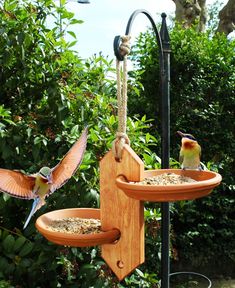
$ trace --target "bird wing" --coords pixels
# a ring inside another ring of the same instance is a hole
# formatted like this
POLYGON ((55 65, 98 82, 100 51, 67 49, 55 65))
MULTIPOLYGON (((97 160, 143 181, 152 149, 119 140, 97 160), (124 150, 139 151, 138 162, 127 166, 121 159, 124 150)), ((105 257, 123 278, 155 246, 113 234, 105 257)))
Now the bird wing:
POLYGON ((18 198, 27 199, 31 199, 35 198, 35 196, 33 192, 32 193, 35 182, 35 177, 30 175, 26 175, 19 171, 14 171, 0 168, 0 191, 4 192, 14 197, 18 198))
POLYGON ((198 143, 199 149, 199 157, 201 157, 201 147, 198 143))
POLYGON ((52 193, 66 183, 75 173, 81 163, 86 149, 87 139, 88 130, 86 127, 80 137, 70 149, 63 158, 52 170, 52 182, 50 190, 50 193, 52 193))

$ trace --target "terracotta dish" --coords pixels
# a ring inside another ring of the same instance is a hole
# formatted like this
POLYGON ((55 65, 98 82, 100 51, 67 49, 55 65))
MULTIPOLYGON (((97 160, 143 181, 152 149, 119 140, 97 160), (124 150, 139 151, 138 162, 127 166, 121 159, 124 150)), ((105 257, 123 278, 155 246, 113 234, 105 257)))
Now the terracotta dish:
POLYGON ((156 176, 165 173, 172 173, 184 176, 189 177, 197 181, 197 182, 181 184, 169 185, 150 185, 134 183, 129 183, 126 177, 120 176, 116 179, 116 183, 118 187, 124 191, 127 196, 136 199, 143 201, 162 202, 172 202, 182 200, 190 200, 202 197, 208 195, 213 189, 215 187, 219 185, 222 179, 221 175, 217 173, 210 171, 183 170, 183 169, 161 169, 157 170, 150 170, 144 171, 144 178, 156 176))
POLYGON ((93 234, 72 234, 59 232, 55 231, 51 231, 48 227, 52 221, 67 218, 76 217, 90 219, 100 219, 100 209, 82 208, 72 208, 70 209, 65 209, 53 211, 42 215, 38 218, 35 225, 37 229, 45 238, 54 243, 61 245, 76 247, 83 247, 94 246, 111 243, 118 239, 120 237, 120 233, 118 229, 113 229, 105 232, 101 232, 93 234))

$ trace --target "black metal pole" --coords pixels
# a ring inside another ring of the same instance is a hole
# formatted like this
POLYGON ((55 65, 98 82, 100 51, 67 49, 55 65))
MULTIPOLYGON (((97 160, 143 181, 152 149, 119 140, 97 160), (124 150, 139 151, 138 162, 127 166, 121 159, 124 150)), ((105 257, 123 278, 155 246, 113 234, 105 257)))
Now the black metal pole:
POLYGON ((164 288, 169 288, 169 284, 170 266, 170 260, 169 253, 170 241, 169 237, 170 233, 170 220, 169 203, 167 202, 161 204, 161 218, 162 216, 161 225, 161 244, 162 242, 161 251, 161 287, 164 288))
MULTIPOLYGON (((160 16, 162 16, 162 23, 160 33, 162 44, 163 49, 164 67, 164 72, 165 72, 161 81, 161 124, 162 128, 161 145, 161 160, 162 158, 161 167, 163 169, 169 168, 170 148, 170 84, 170 40, 167 28, 166 21, 166 14, 164 13, 160 16)), ((169 202, 161 203, 161 215, 162 219, 161 232, 161 240, 162 244, 161 251, 161 288, 169 288, 170 260, 169 254, 170 248, 170 219, 169 202)))

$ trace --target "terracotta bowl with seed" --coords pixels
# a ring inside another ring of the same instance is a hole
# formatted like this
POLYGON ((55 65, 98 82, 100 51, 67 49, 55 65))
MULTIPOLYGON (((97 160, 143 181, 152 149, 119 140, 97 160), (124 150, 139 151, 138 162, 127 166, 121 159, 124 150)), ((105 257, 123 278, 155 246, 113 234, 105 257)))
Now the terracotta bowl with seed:
POLYGON ((149 185, 130 182, 124 177, 120 175, 116 180, 116 183, 119 188, 123 190, 125 194, 129 197, 143 201, 158 202, 172 202, 182 200, 190 200, 206 196, 211 193, 214 188, 219 185, 222 179, 221 175, 217 173, 210 171, 184 170, 180 169, 160 169, 156 170, 148 170, 144 171, 144 178, 152 177, 160 175, 164 173, 172 173, 183 176, 191 178, 196 182, 179 184, 167 185, 149 185))
POLYGON ((107 231, 101 231, 96 233, 88 234, 79 234, 56 231, 51 230, 50 226, 53 221, 62 219, 71 218, 98 219, 100 219, 100 209, 84 208, 72 208, 70 209, 65 209, 57 210, 43 214, 37 220, 35 225, 38 231, 48 240, 56 244, 69 246, 74 247, 82 247, 95 246, 99 245, 112 243, 117 240, 120 236, 120 232, 118 229, 114 229, 107 231))

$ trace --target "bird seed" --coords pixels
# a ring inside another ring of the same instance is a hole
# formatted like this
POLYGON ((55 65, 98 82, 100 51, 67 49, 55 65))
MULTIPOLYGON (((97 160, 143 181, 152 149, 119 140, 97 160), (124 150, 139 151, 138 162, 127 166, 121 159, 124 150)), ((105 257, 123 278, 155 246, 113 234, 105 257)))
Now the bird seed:
POLYGON ((70 218, 66 218, 55 220, 53 220, 47 228, 52 231, 57 232, 73 234, 93 234, 101 232, 101 223, 99 219, 88 219, 76 217, 72 217, 70 218))
POLYGON ((139 182, 132 182, 136 184, 149 185, 174 185, 190 183, 197 182, 197 181, 189 177, 184 176, 173 173, 164 173, 156 176, 144 178, 144 180, 139 182))

